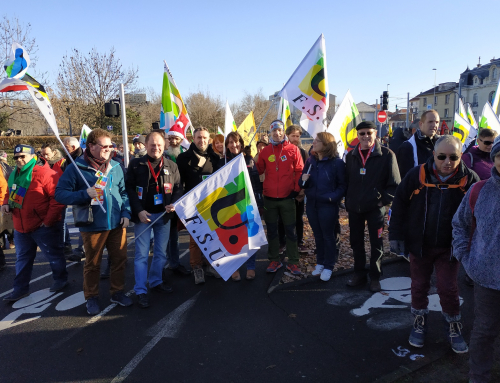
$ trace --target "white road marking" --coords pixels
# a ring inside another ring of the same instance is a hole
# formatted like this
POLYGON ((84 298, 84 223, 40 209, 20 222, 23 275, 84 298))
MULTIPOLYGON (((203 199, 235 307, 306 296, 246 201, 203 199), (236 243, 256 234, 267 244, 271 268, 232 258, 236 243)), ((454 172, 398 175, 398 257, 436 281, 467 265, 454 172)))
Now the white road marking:
POLYGON ((193 306, 199 294, 198 292, 194 297, 190 299, 181 305, 162 319, 155 325, 147 331, 147 335, 153 336, 153 339, 145 345, 142 349, 122 370, 112 381, 111 383, 116 383, 123 382, 137 366, 147 355, 160 340, 165 337, 170 338, 175 338, 186 318, 187 311, 193 306))
POLYGON ((44 289, 40 290, 33 293, 28 296, 17 301, 12 305, 12 308, 17 309, 23 308, 30 305, 41 302, 42 301, 54 294, 56 293, 54 292, 50 292, 48 287, 44 289))
POLYGON ((75 293, 58 303, 55 309, 58 311, 64 311, 69 310, 85 303, 86 302, 85 300, 83 291, 80 292, 76 293, 75 293))

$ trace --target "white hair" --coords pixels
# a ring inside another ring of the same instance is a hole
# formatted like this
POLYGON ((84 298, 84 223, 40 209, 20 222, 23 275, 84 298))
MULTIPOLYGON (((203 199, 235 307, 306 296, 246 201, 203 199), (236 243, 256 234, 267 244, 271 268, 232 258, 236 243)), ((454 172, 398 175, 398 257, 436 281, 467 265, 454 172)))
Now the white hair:
POLYGON ((458 150, 460 153, 463 145, 460 139, 457 137, 453 135, 442 135, 437 141, 434 146, 434 150, 436 151, 438 147, 439 146, 443 143, 450 144, 448 145, 455 146, 458 150))
POLYGON ((75 146, 75 148, 79 148, 80 147, 80 143, 78 139, 74 137, 66 137, 63 141, 63 142, 65 145, 67 144, 71 146, 75 146))

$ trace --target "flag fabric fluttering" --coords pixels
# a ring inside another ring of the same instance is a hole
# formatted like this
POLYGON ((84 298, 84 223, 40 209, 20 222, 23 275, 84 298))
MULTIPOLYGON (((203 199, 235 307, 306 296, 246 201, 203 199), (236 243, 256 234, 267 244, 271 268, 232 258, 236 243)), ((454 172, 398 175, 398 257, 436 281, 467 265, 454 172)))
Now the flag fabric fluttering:
POLYGON ((224 133, 220 127, 218 125, 217 128, 217 134, 221 134, 224 135, 224 133))
POLYGON ((484 129, 492 129, 500 133, 500 122, 492 107, 489 102, 486 102, 483 108, 482 114, 479 123, 479 130, 484 129))
POLYGON ((471 126, 473 126, 477 131, 478 129, 478 125, 470 105, 471 104, 467 103, 467 118, 471 126))
POLYGON ((176 213, 203 253, 206 258, 225 281, 262 246, 268 243, 266 238, 243 155, 239 155, 224 166, 181 198, 174 204, 176 213))
MULTIPOLYGON (((186 108, 177 86, 169 69, 166 62, 164 60, 164 70, 162 92, 162 97, 160 117, 160 128, 168 132, 175 122, 184 129, 184 137, 187 136, 188 129, 192 129, 192 125, 186 108)), ((187 148, 190 144, 185 138, 181 144, 183 146, 187 148)))
POLYGON ((224 136, 227 137, 228 134, 237 130, 237 127, 233 116, 231 111, 229 107, 228 101, 226 101, 225 116, 224 136))
POLYGON ((358 143, 356 127, 362 120, 353 98, 349 89, 344 98, 327 129, 336 139, 339 154, 344 153, 344 151, 351 151, 356 145, 358 143))
POLYGON ((325 39, 323 33, 317 40, 279 93, 279 96, 288 100, 289 104, 297 108, 302 112, 301 125, 313 136, 319 132, 325 131, 325 124, 329 101, 325 39))
POLYGON ((476 139, 477 135, 477 131, 474 127, 470 125, 467 119, 462 117, 459 113, 455 112, 454 121, 453 135, 459 138, 463 145, 462 148, 462 152, 464 152, 472 141, 476 139))
POLYGON ((90 134, 92 130, 86 125, 84 124, 81 130, 80 141, 80 146, 82 150, 85 150, 86 148, 86 144, 88 135, 90 134))
POLYGON ((277 119, 281 120, 284 124, 285 125, 285 129, 292 125, 291 113, 289 103, 286 96, 286 91, 284 91, 285 96, 281 98, 280 104, 278 110, 278 114, 277 119))
POLYGON ((461 117, 467 120, 467 109, 465 107, 461 98, 459 98, 458 105, 458 112, 461 117))
MULTIPOLYGON (((245 147, 249 145, 256 131, 256 127, 254 118, 253 111, 251 111, 237 129, 237 133, 239 133, 242 138, 244 142, 245 147)), ((258 136, 252 141, 251 150, 251 154, 254 158, 257 153, 256 143, 258 140, 258 136)))
POLYGON ((499 80, 495 94, 491 104, 493 112, 494 112, 496 116, 498 116, 500 112, 499 108, 500 100, 500 78, 499 80))
POLYGON ((28 54, 20 44, 15 42, 12 44, 11 51, 9 57, 4 64, 4 68, 7 74, 7 78, 13 78, 22 79, 25 75, 30 64, 30 59, 28 54))

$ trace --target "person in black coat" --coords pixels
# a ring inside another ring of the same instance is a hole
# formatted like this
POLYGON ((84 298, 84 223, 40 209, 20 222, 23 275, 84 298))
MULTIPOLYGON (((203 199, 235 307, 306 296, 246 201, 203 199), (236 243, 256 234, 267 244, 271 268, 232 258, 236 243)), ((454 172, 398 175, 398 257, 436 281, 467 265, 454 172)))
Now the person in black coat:
POLYGON ((405 128, 395 128, 392 136, 390 139, 389 144, 389 148, 396 154, 399 148, 404 142, 408 140, 408 139, 405 134, 404 129, 405 128))

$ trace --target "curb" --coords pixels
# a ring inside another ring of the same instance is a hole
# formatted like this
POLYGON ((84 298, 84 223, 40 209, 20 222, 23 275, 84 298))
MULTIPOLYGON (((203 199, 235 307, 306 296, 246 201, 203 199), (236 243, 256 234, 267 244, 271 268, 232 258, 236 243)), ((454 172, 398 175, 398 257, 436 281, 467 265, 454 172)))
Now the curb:
MULTIPOLYGON (((277 271, 268 289, 267 293, 270 294, 273 292, 293 287, 304 285, 310 283, 316 282, 320 280, 320 276, 312 276, 291 282, 285 283, 280 284, 281 279, 285 271, 285 267, 284 267, 278 271, 277 271)), ((339 270, 333 273, 331 277, 336 277, 346 275, 354 272, 354 268, 339 270)), ((382 265, 386 265, 399 262, 406 260, 402 257, 396 257, 382 261, 382 265)))

